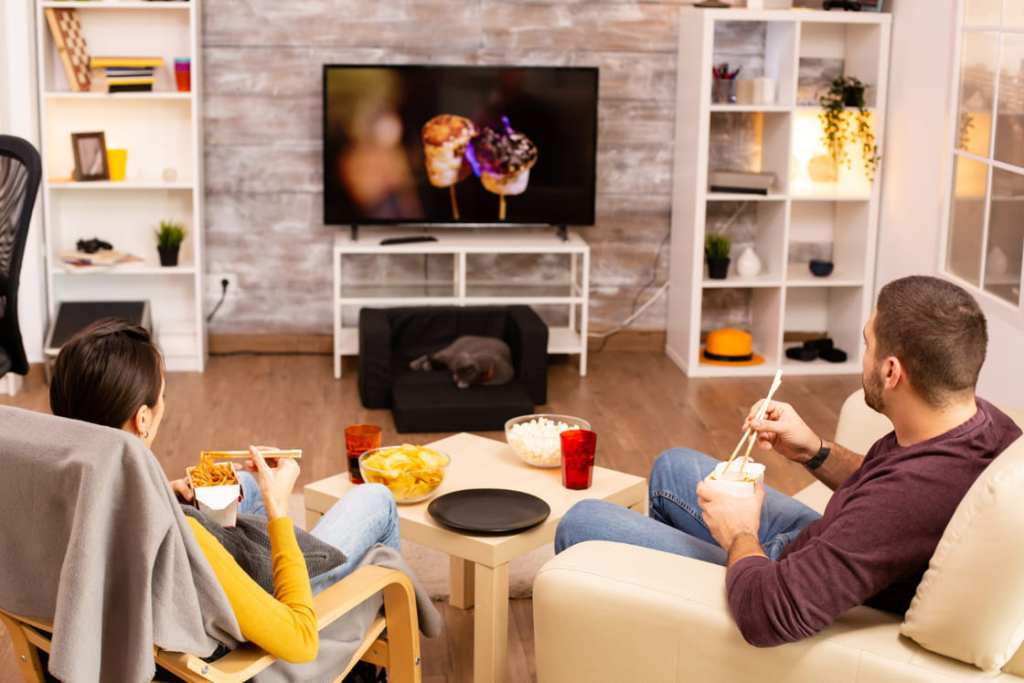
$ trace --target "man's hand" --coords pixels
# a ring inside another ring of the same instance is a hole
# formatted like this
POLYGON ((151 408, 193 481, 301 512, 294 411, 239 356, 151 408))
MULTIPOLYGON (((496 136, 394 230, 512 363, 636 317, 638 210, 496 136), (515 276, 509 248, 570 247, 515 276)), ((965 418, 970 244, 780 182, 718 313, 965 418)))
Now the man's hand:
POLYGON ((724 493, 701 481, 696 489, 705 524, 714 538, 723 549, 729 551, 738 537, 746 535, 758 539, 761 513, 765 494, 763 484, 757 483, 754 496, 740 497, 724 493))
POLYGON ((823 442, 807 425, 790 404, 774 401, 770 403, 762 420, 757 421, 753 419, 763 403, 763 399, 752 407, 743 425, 743 429, 752 428, 757 432, 757 444, 764 450, 774 449, 789 460, 802 464, 811 459, 821 447, 823 442))
POLYGON ((247 470, 255 473, 266 508, 268 520, 288 515, 288 500, 300 472, 300 468, 294 459, 288 458, 273 459, 273 449, 250 446, 250 457, 245 466, 247 470))

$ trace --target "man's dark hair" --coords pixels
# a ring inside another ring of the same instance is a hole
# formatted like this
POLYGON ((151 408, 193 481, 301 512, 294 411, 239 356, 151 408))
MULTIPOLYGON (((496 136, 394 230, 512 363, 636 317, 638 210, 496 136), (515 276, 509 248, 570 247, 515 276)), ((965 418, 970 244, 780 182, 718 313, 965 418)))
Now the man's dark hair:
POLYGON ((56 415, 120 429, 144 405, 152 407, 158 403, 162 386, 162 357, 146 329, 123 320, 103 319, 85 328, 63 346, 56 360, 50 388, 51 411, 56 415))
POLYGON ((883 287, 878 296, 874 328, 876 343, 875 357, 880 360, 888 356, 896 356, 907 370, 911 387, 931 406, 945 405, 951 397, 974 388, 985 359, 988 339, 986 319, 975 299, 961 287, 942 279, 924 276, 912 276, 896 280, 883 287))

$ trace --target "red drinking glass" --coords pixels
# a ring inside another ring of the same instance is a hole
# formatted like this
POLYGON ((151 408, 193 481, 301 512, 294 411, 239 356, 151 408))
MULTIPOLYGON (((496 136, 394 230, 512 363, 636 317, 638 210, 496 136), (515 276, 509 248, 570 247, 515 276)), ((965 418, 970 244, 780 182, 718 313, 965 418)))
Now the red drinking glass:
POLYGON ((593 431, 581 429, 572 429, 561 432, 562 474, 563 485, 567 488, 577 490, 587 489, 591 487, 595 460, 597 434, 593 431))
POLYGON ((381 444, 381 427, 367 424, 356 424, 346 427, 345 432, 346 449, 350 481, 356 484, 364 484, 359 466, 359 457, 368 450, 380 448, 381 444))

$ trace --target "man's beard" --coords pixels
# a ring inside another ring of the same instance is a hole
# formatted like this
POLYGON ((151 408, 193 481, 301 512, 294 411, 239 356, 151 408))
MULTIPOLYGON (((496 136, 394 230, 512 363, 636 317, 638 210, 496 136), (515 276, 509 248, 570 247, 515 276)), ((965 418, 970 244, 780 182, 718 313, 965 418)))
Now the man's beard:
POLYGON ((875 411, 880 413, 884 413, 884 397, 883 399, 884 384, 883 380, 875 373, 871 373, 866 377, 862 377, 862 382, 866 404, 875 411))

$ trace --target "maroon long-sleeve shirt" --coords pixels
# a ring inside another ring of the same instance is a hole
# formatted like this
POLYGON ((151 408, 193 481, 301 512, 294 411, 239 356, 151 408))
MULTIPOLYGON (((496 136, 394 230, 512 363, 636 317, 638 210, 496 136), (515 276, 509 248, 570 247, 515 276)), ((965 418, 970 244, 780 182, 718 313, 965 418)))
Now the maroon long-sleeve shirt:
POLYGON ((730 567, 726 576, 729 607, 744 638, 755 646, 771 646, 804 639, 827 627, 845 611, 862 604, 901 614, 907 610, 944 530, 965 493, 989 463, 1022 434, 1009 417, 982 399, 977 400, 978 411, 970 420, 942 435, 903 449, 892 432, 873 444, 860 468, 836 490, 821 519, 811 524, 787 547, 778 562, 762 557, 746 557, 730 567))

